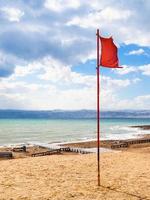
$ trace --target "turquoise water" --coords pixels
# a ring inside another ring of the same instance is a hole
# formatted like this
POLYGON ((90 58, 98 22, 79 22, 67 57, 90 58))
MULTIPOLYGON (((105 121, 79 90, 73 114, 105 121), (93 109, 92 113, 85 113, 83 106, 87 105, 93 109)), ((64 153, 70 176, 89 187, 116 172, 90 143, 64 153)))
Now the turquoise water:
MULTIPOLYGON (((0 119, 0 145, 18 144, 23 143, 34 143, 38 142, 47 143, 61 142, 76 141, 87 140, 96 138, 96 120, 92 119, 68 120, 31 120, 25 119, 27 120, 19 119, 12 120, 0 119)), ((139 134, 147 133, 147 131, 143 131, 133 128, 128 127, 134 125, 146 125, 150 124, 150 119, 101 119, 101 139, 122 139, 135 137, 139 134)))

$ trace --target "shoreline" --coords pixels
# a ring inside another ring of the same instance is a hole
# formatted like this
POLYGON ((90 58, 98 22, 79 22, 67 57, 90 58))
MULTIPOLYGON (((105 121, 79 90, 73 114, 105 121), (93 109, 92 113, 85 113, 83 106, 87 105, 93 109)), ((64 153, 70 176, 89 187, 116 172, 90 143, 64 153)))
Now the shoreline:
MULTIPOLYGON (((67 141, 60 141, 42 142, 38 141, 34 142, 36 141, 31 141, 15 143, 10 143, 0 144, 0 148, 7 147, 12 147, 22 145, 30 146, 34 146, 42 144, 52 144, 56 145, 54 144, 62 145, 74 143, 78 143, 87 142, 95 141, 97 139, 95 138, 90 138, 88 139, 83 140, 85 139, 83 139, 67 141)), ((144 136, 148 135, 148 137, 150 133, 145 132, 145 133, 134 135, 129 136, 131 137, 125 138, 115 139, 111 138, 107 139, 109 138, 103 138, 100 140, 105 141, 109 141, 107 140, 111 141, 124 140, 133 139, 137 139, 142 137, 146 137, 144 136)), ((139 130, 143 130, 147 131, 150 130, 150 125, 137 125, 135 126, 126 126, 126 127, 135 129, 139 130)))
MULTIPOLYGON (((149 199, 150 195, 149 187, 150 161, 149 152, 150 154, 150 143, 146 143, 142 144, 134 144, 126 148, 103 153, 101 155, 101 187, 97 186, 97 159, 96 153, 88 154, 84 154, 70 152, 66 152, 59 154, 42 156, 40 157, 30 157, 31 153, 35 153, 49 150, 45 147, 37 146, 27 147, 27 153, 15 153, 15 159, 0 160, 0 168, 1 172, 0 181, 0 189, 1 199, 5 200, 12 199, 18 200, 23 199, 29 200, 34 199, 40 200, 41 199, 45 200, 52 199, 54 200, 63 199, 73 200, 78 199, 86 200, 97 199, 128 200, 149 199)), ((145 139, 150 139, 150 134, 142 136, 145 139)), ((93 145, 95 141, 88 141, 88 146, 93 145)), ((79 146, 84 144, 80 142, 75 144, 79 146)), ((110 143, 110 141, 102 141, 105 143, 110 143)), ((136 140, 139 140, 140 134, 136 140)), ((6 148, 2 149, 6 151, 6 148)))
MULTIPOLYGON (((63 145, 76 143, 79 144, 77 143, 82 143, 86 142, 86 143, 94 141, 96 141, 96 138, 83 139, 83 138, 78 140, 64 141, 49 141, 51 142, 47 141, 48 142, 44 141, 43 142, 37 141, 31 141, 15 143, 16 142, 12 143, 8 143, 0 144, 0 148, 12 148, 16 146, 23 146, 21 145, 30 146, 38 146, 38 145, 40 146, 45 145, 45 146, 49 144, 56 145, 63 145)), ((132 128, 136 130, 137 128, 137 130, 146 131, 144 134, 144 132, 140 134, 134 134, 132 135, 131 133, 130 137, 125 138, 121 138, 121 136, 119 139, 107 138, 102 138, 101 140, 102 142, 102 147, 104 146, 103 143, 104 143, 108 141, 113 141, 111 142, 115 141, 113 142, 120 140, 137 139, 142 137, 142 138, 146 136, 147 135, 149 135, 150 125, 138 125, 134 126, 125 126, 128 128, 132 128)), ((95 134, 96 136, 96 133, 95 134)))
MULTIPOLYGON (((88 153, 96 153, 97 151, 97 141, 95 140, 83 141, 67 143, 58 143, 54 145, 48 145, 48 144, 44 146, 40 145, 41 143, 39 145, 35 144, 30 144, 26 145, 27 152, 13 152, 13 148, 17 147, 21 147, 21 145, 14 145, 7 147, 0 147, 0 152, 12 152, 13 158, 13 159, 24 158, 32 157, 32 154, 36 154, 45 152, 50 150, 50 147, 53 147, 55 149, 61 148, 65 148, 76 149, 75 151, 65 152, 66 151, 59 153, 59 152, 56 154, 63 155, 74 155, 78 154, 83 151, 82 150, 88 153)), ((102 140, 100 143, 101 153, 107 152, 118 151, 128 151, 143 152, 143 148, 145 152, 149 151, 146 149, 150 149, 150 134, 145 134, 147 135, 140 135, 135 139, 131 139, 125 140, 127 139, 121 140, 102 140), (131 144, 124 148, 121 147, 113 149, 112 146, 112 145, 116 145, 124 143, 131 143, 131 144), (143 140, 145 141, 141 143, 138 141, 143 141, 143 140), (147 141, 149 142, 144 142, 147 141)), ((5 160, 2 158, 0 158, 0 160, 5 160)))
MULTIPOLYGON (((124 139, 120 140, 122 139, 116 140, 101 140, 100 143, 100 147, 105 148, 106 148, 110 149, 112 144, 122 143, 126 143, 132 141, 136 141, 134 142, 138 141, 137 142, 141 140, 150 139, 150 134, 146 134, 144 135, 138 135, 138 137, 129 139, 124 139)), ((63 146, 77 147, 84 148, 96 148, 97 146, 97 141, 95 140, 91 140, 87 141, 73 142, 70 142, 62 144, 60 145, 63 146)), ((137 146, 138 148, 138 143, 137 146)))
MULTIPOLYGON (((33 153, 34 154, 42 153, 51 149, 55 149, 66 148, 73 149, 69 152, 65 152, 65 151, 57 154, 66 155, 74 155, 82 152, 89 153, 96 153, 97 151, 97 141, 95 140, 87 140, 85 141, 77 141, 67 142, 57 143, 59 142, 53 143, 45 143, 39 142, 35 143, 29 142, 26 144, 24 143, 1 146, 0 147, 0 152, 12 152, 12 155, 14 159, 20 158, 24 158, 31 157, 33 153), (26 146, 27 151, 25 152, 13 152, 13 148, 17 147, 21 147, 22 146, 26 146)), ((149 148, 150 146, 150 134, 138 134, 136 138, 117 140, 101 140, 100 143, 101 153, 103 152, 116 151, 120 150, 123 151, 142 151, 143 148, 149 148)), ((137 128, 138 128, 142 130, 150 130, 150 125, 142 125, 144 126, 138 125, 140 126, 132 126, 130 127, 137 128)), ((1 161, 4 158, 0 158, 1 161)))

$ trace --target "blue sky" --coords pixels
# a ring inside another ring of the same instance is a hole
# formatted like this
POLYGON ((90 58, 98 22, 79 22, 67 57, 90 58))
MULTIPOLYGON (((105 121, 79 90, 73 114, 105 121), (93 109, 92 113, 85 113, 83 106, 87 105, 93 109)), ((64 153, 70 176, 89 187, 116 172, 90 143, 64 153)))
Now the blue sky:
POLYGON ((106 37, 112 35, 119 50, 119 56, 120 64, 124 69, 113 69, 101 68, 101 109, 106 110, 135 109, 150 109, 150 89, 149 85, 150 79, 150 25, 149 21, 150 17, 150 0, 132 0, 128 2, 120 0, 95 0, 91 1, 73 0, 11 0, 1 0, 0 3, 0 99, 0 109, 26 109, 39 110, 62 109, 72 110, 83 109, 96 109, 96 29, 99 28, 101 35, 106 37))

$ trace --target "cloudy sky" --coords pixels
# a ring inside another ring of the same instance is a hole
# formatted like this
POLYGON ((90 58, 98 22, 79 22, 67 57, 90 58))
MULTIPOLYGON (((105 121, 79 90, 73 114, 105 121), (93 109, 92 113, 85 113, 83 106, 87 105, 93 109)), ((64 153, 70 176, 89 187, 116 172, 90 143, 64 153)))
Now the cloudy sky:
POLYGON ((71 110, 80 109, 96 109, 96 39, 95 32, 99 27, 101 35, 106 37, 112 35, 119 50, 120 65, 125 68, 114 70, 105 68, 101 68, 101 107, 103 110, 130 109, 150 109, 150 25, 149 21, 150 17, 150 0, 132 0, 127 2, 123 0, 50 0, 0 0, 0 109, 32 109, 36 110, 65 109, 71 110))

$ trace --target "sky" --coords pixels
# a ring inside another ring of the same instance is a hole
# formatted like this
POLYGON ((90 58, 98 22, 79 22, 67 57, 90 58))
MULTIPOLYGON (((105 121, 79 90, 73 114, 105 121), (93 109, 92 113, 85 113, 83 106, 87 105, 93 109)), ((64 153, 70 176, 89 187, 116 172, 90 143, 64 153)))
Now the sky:
POLYGON ((124 68, 118 69, 100 68, 101 80, 100 86, 101 88, 100 93, 101 97, 100 101, 102 110, 118 110, 135 109, 137 110, 150 109, 150 25, 149 21, 150 17, 150 0, 132 0, 128 1, 122 0, 41 0, 0 0, 0 109, 48 110, 57 109, 69 110, 90 109, 96 109, 96 29, 99 28, 101 36, 106 37, 112 36, 119 52, 119 59, 120 65, 124 68))

